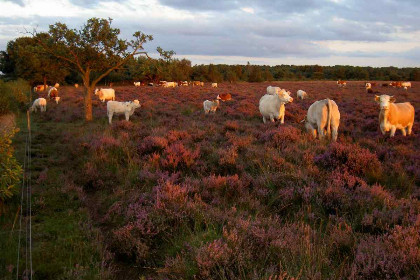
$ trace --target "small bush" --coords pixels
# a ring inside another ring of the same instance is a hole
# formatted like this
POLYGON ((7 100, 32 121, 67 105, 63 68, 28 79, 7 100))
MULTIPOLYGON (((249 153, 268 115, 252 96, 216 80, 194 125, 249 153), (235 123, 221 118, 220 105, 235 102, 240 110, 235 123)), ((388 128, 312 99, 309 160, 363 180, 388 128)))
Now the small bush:
POLYGON ((0 80, 0 115, 26 108, 29 101, 28 95, 29 97, 30 88, 27 82, 20 79, 16 81, 3 82, 5 81, 0 80))

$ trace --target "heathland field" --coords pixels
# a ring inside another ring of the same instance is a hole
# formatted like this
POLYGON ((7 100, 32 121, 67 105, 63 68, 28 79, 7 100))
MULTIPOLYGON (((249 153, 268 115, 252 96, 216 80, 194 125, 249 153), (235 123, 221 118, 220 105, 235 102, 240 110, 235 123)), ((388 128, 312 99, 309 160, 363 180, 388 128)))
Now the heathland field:
MULTIPOLYGON (((363 81, 348 83, 346 88, 338 88, 336 82, 221 83, 214 89, 207 83, 202 87, 179 87, 175 88, 115 86, 117 101, 139 100, 141 105, 127 123, 122 116, 114 118, 110 126, 106 116, 106 104, 93 97, 93 122, 84 122, 83 88, 59 87, 60 103, 49 102, 45 113, 32 113, 33 258, 35 279, 341 279, 418 279, 420 272, 420 82, 414 82, 409 90, 377 86, 374 91, 394 96, 397 102, 411 102, 416 111, 413 135, 404 138, 399 130, 394 138, 381 135, 378 122, 379 106, 374 100, 375 94, 366 93, 363 81), (302 122, 308 108, 313 102, 327 97, 337 102, 341 115, 338 142, 313 140, 305 131, 302 122), (263 124, 257 105, 268 84, 291 90, 294 102, 286 105, 285 124, 275 123, 263 124), (215 114, 204 115, 203 100, 214 99, 220 93, 230 93, 233 100, 221 103, 215 114), (308 92, 308 100, 296 100, 296 92, 299 88, 308 92)), ((7 236, 7 244, 0 242, 7 253, 0 257, 1 278, 12 279, 16 261, 15 238, 7 236)), ((16 135, 17 159, 23 158, 22 145, 24 141, 25 125, 23 116, 17 119, 22 131, 16 135)), ((15 210, 9 222, 3 222, 3 230, 12 228, 15 210)))

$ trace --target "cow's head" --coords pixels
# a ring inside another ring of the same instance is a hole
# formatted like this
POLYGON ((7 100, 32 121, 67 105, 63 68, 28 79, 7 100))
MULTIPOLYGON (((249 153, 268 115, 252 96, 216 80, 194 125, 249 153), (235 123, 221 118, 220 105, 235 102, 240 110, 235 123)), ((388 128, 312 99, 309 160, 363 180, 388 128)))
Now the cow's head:
POLYGON ((277 94, 282 102, 284 102, 288 103, 293 102, 293 98, 289 95, 291 95, 291 92, 289 91, 287 91, 283 89, 277 92, 277 94))
POLYGON ((99 95, 100 90, 96 88, 94 93, 95 95, 99 95))
POLYGON ((379 103, 381 111, 382 110, 388 110, 390 106, 390 103, 394 103, 395 102, 395 98, 393 96, 385 95, 379 95, 381 96, 375 95, 375 100, 378 104, 379 103))
POLYGON ((132 103, 133 108, 137 108, 141 107, 140 102, 139 104, 139 100, 134 100, 132 103))

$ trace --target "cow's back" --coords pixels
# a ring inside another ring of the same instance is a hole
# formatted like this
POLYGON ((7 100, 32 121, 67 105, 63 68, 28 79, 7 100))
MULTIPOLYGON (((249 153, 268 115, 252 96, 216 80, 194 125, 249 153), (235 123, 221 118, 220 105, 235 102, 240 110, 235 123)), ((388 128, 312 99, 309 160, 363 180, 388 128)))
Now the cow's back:
POLYGON ((391 103, 387 118, 388 122, 393 125, 401 125, 405 127, 414 122, 414 107, 408 102, 404 102, 406 103, 391 103))

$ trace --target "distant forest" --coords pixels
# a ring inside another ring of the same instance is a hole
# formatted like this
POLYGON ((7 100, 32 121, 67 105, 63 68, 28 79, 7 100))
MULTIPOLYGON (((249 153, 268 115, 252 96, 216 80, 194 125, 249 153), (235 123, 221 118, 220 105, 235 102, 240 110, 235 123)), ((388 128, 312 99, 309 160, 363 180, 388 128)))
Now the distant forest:
MULTIPOLYGON (((242 81, 249 82, 298 80, 353 80, 420 81, 420 68, 374 67, 361 67, 337 65, 333 66, 307 65, 300 66, 294 65, 278 65, 274 66, 262 65, 253 65, 248 62, 246 65, 228 65, 224 64, 192 65, 190 60, 173 58, 174 52, 167 52, 159 58, 148 58, 143 56, 132 59, 121 68, 114 71, 101 82, 104 83, 130 83, 134 81, 151 82, 157 82, 161 80, 172 81, 179 81, 192 80, 208 82, 238 82, 242 81)), ((83 80, 75 71, 61 67, 60 62, 55 59, 37 54, 38 47, 30 38, 22 37, 8 43, 7 50, 0 52, 0 70, 4 74, 3 79, 7 80, 12 79, 22 78, 34 84, 41 83, 45 80, 49 83, 64 82, 68 84, 79 83, 83 80)))

